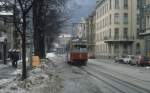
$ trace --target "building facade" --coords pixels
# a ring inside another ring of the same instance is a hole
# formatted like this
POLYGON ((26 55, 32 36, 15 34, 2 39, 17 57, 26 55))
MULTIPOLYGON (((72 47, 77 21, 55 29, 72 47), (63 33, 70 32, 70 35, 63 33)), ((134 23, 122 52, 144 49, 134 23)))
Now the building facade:
POLYGON ((95 27, 96 19, 95 21, 96 15, 96 14, 95 10, 94 10, 91 15, 88 16, 86 20, 87 34, 87 40, 88 48, 89 56, 92 57, 90 58, 95 57, 95 27))
POLYGON ((139 34, 139 24, 140 26, 139 19, 139 10, 140 0, 99 0, 97 1, 96 10, 96 43, 95 50, 96 48, 95 55, 98 57, 112 57, 126 55, 142 55, 144 50, 144 41, 143 39, 139 37, 138 32, 139 34))
POLYGON ((56 44, 59 45, 55 48, 57 48, 57 53, 62 54, 66 53, 67 51, 66 52, 67 46, 67 45, 69 42, 69 41, 71 38, 72 37, 71 34, 63 33, 61 34, 60 34, 56 41, 56 44))
POLYGON ((144 50, 145 55, 150 57, 150 0, 144 0, 146 1, 142 0, 141 0, 140 9, 140 22, 141 24, 140 29, 140 33, 141 31, 140 36, 144 37, 143 38, 145 43, 144 50))
POLYGON ((0 60, 3 60, 4 54, 4 45, 6 45, 6 51, 7 53, 8 49, 13 48, 13 33, 14 27, 13 29, 12 17, 13 19, 12 13, 4 12, 0 12, 0 60), (10 20, 7 20, 8 19, 10 20))
POLYGON ((87 33, 86 24, 86 20, 83 18, 81 18, 79 23, 75 23, 73 28, 73 32, 74 36, 73 37, 83 40, 87 40, 87 36, 85 35, 87 35, 86 31, 87 33))

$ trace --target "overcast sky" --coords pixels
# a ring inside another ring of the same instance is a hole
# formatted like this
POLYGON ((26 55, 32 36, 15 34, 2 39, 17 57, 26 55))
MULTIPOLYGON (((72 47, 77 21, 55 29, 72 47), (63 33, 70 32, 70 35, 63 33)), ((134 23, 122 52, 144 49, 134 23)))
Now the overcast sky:
POLYGON ((85 17, 89 15, 89 13, 91 13, 95 5, 96 0, 70 0, 70 2, 68 4, 68 8, 70 9, 71 17, 72 17, 71 21, 76 22, 78 22, 81 17, 85 17))

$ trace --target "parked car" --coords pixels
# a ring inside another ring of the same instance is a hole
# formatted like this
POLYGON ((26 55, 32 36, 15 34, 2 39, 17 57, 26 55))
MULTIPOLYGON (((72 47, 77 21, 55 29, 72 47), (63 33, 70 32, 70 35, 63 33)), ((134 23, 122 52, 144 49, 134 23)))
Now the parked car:
POLYGON ((116 56, 114 60, 116 61, 114 62, 118 62, 123 63, 124 56, 116 56))
POLYGON ((128 55, 123 58, 123 62, 126 64, 131 64, 132 62, 133 60, 134 62, 135 56, 133 55, 128 55))
POLYGON ((134 57, 130 63, 130 65, 137 65, 137 61, 139 58, 139 56, 134 56, 134 57))
POLYGON ((150 57, 144 56, 140 56, 138 57, 136 63, 137 61, 137 65, 143 66, 150 65, 150 57))

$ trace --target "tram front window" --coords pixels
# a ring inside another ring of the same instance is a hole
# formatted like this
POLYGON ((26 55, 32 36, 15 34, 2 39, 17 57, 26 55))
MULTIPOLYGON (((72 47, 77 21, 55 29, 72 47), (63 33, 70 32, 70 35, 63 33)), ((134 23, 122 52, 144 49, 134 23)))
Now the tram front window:
POLYGON ((83 52, 87 52, 87 50, 86 45, 76 45, 73 47, 73 51, 83 52))

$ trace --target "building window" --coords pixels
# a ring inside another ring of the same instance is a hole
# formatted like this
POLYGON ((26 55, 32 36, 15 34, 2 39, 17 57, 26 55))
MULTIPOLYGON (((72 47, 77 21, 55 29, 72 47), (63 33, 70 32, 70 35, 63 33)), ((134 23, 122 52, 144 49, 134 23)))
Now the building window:
POLYGON ((126 12, 124 15, 124 24, 128 24, 128 14, 126 12))
POLYGON ((109 36, 111 39, 111 29, 109 29, 109 36))
POLYGON ((110 16, 110 26, 111 24, 111 14, 110 16))
POLYGON ((137 14, 137 25, 141 24, 140 23, 140 16, 141 15, 137 14))
POLYGON ((126 55, 128 54, 128 48, 127 44, 124 44, 123 47, 123 54, 126 55))
POLYGON ((109 5, 111 10, 112 7, 111 2, 113 1, 111 0, 110 0, 109 5))
POLYGON ((140 7, 140 0, 137 0, 137 9, 141 8, 140 7))
POLYGON ((136 45, 136 55, 137 55, 141 54, 140 49, 140 44, 138 42, 136 45))
POLYGON ((119 0, 115 0, 115 9, 119 9, 119 0))
POLYGON ((115 24, 119 24, 119 14, 117 12, 114 16, 114 22, 115 24))
POLYGON ((117 44, 113 47, 115 48, 114 51, 116 55, 117 57, 119 53, 119 45, 117 44))
POLYGON ((137 29, 136 36, 137 39, 140 39, 139 35, 140 31, 140 29, 137 29))
POLYGON ((124 9, 128 9, 128 0, 124 0, 124 9))
POLYGON ((150 22, 150 16, 147 16, 147 23, 149 26, 150 22))
POLYGON ((119 28, 115 28, 115 35, 114 39, 117 40, 119 39, 119 28))
POLYGON ((123 38, 126 39, 128 39, 128 28, 124 28, 123 34, 123 38))

